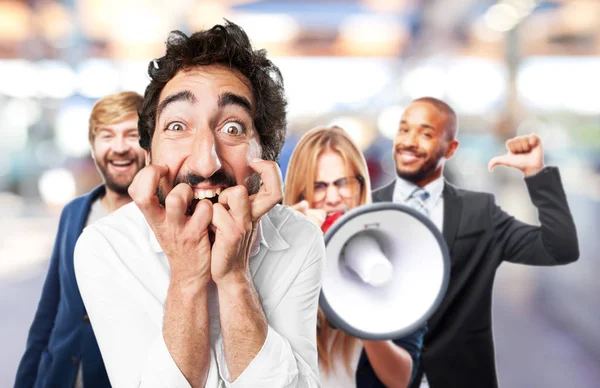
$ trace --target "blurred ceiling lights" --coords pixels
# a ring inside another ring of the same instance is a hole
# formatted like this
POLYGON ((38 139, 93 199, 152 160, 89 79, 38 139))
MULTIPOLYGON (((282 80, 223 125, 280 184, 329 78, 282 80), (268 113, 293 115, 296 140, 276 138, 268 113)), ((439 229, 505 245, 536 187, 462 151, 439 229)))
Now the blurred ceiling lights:
POLYGON ((361 103, 378 94, 390 82, 393 69, 393 62, 386 58, 361 58, 315 57, 305 58, 290 57, 286 58, 277 58, 273 61, 280 69, 285 81, 286 93, 289 97, 289 112, 291 117, 308 116, 315 116, 328 113, 337 108, 347 109, 356 103, 361 103))
POLYGON ((32 32, 31 25, 32 13, 30 8, 24 2, 12 1, 4 1, 0 3, 0 40, 7 42, 19 42, 28 38, 32 32))
POLYGON ((192 31, 198 31, 203 29, 212 27, 214 25, 223 21, 223 18, 229 18, 229 7, 226 1, 210 0, 198 1, 191 5, 188 12, 187 21, 189 26, 192 31))
POLYGON ((505 32, 515 27, 520 19, 519 14, 515 8, 515 7, 510 4, 504 3, 499 3, 490 7, 483 17, 486 23, 491 29, 502 32, 505 32))
POLYGON ((377 122, 378 129, 383 136, 389 139, 394 139, 398 130, 401 117, 404 111, 405 107, 398 105, 393 105, 386 108, 379 114, 377 122))
POLYGON ((0 111, 0 136, 2 140, 0 143, 0 150, 4 153, 10 153, 24 149, 27 144, 29 135, 28 131, 31 126, 40 120, 42 114, 41 109, 38 103, 31 99, 11 99, 3 105, 0 111))
POLYGON ((413 99, 425 96, 429 96, 437 98, 443 98, 446 88, 446 75, 444 70, 440 65, 433 63, 426 63, 421 62, 406 72, 402 82, 402 87, 409 99, 413 99))
POLYGON ((504 65, 499 61, 482 58, 465 56, 456 58, 422 61, 414 64, 405 74, 400 87, 405 93, 406 99, 410 100, 421 97, 429 96, 446 100, 453 106, 458 113, 466 115, 474 115, 483 114, 497 109, 504 99, 506 93, 507 77, 504 65))
POLYGON ((72 95, 75 90, 75 75, 72 69, 64 62, 49 60, 45 60, 37 63, 39 77, 38 78, 39 96, 60 99, 66 98, 72 95))
POLYGON ((510 30, 515 27, 518 23, 529 15, 535 8, 539 0, 501 0, 496 4, 491 6, 484 15, 484 19, 488 27, 499 32, 505 32, 510 30))
POLYGON ((505 99, 507 89, 508 79, 504 66, 499 62, 478 58, 462 57, 452 61, 449 66, 447 76, 447 98, 449 102, 460 114, 475 115, 496 111, 505 99))
POLYGON ((339 27, 338 45, 342 55, 357 56, 399 56, 403 51, 410 37, 410 32, 407 26, 391 16, 373 15, 356 15, 347 17, 342 21, 339 27))
POLYGON ((115 63, 109 59, 97 58, 92 58, 81 62, 78 67, 77 76, 77 89, 80 94, 86 97, 93 98, 99 98, 115 92, 119 90, 119 76, 117 67, 115 63))
POLYGON ((153 43, 157 41, 162 42, 175 21, 170 16, 169 8, 161 5, 159 1, 132 0, 77 0, 77 7, 81 21, 81 27, 88 38, 100 40, 106 39, 134 44, 153 43))
POLYGON ((420 1, 418 0, 361 0, 361 3, 367 8, 377 12, 386 13, 396 13, 405 12, 410 9, 417 6, 420 1))
POLYGON ((81 157, 86 156, 89 152, 88 128, 89 118, 92 108, 92 103, 77 99, 74 100, 66 100, 59 109, 54 124, 54 138, 60 150, 66 155, 73 157, 81 157))
POLYGON ((282 42, 291 42, 298 36, 300 28, 294 18, 285 14, 278 14, 274 13, 268 14, 257 14, 242 12, 233 12, 231 15, 231 21, 242 26, 253 42, 271 43, 282 42))
POLYGON ((149 80, 147 75, 148 61, 115 61, 103 58, 90 58, 79 63, 76 71, 66 62, 55 60, 43 60, 34 62, 21 59, 13 60, 0 60, 0 95, 16 98, 41 98, 64 99, 76 94, 93 99, 121 90, 131 90, 143 94, 149 80))
POLYGON ((47 2, 43 2, 39 5, 39 9, 34 14, 41 36, 48 41, 57 43, 60 46, 64 46, 65 40, 71 36, 75 30, 74 19, 72 12, 66 8, 63 4, 56 2, 49 1, 47 2))
POLYGON ((46 204, 52 206, 61 206, 65 204, 75 197, 76 193, 76 184, 74 176, 69 170, 62 168, 55 168, 57 169, 46 170, 41 176, 38 182, 38 189, 41 197, 46 204))
POLYGON ((36 97, 38 93, 37 76, 37 70, 35 65, 28 61, 20 59, 15 60, 0 60, 0 92, 11 97, 23 98, 30 97, 36 97))
POLYGON ((124 61, 119 65, 120 79, 121 84, 119 89, 123 90, 134 91, 142 95, 144 94, 145 89, 149 82, 148 69, 149 61, 144 60, 142 61, 124 61))
POLYGON ((558 111, 567 110, 583 115, 600 115, 600 77, 596 76, 600 65, 600 59, 594 57, 580 58, 576 61, 567 57, 539 57, 526 59, 522 64, 517 79, 517 89, 524 103, 529 107, 543 111, 558 111))
POLYGON ((330 121, 327 126, 338 126, 344 129, 354 141, 360 150, 364 151, 369 147, 374 140, 377 133, 365 120, 355 116, 341 116, 330 121))

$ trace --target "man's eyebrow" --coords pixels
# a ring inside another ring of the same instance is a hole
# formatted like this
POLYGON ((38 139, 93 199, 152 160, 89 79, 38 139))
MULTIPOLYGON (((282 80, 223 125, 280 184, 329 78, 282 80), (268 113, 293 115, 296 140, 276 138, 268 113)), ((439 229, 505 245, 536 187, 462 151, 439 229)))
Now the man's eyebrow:
POLYGON ((169 104, 176 102, 182 101, 186 101, 192 104, 196 104, 197 100, 193 93, 189 90, 185 90, 169 96, 164 99, 159 105, 157 111, 157 118, 161 118, 160 117, 163 111, 169 104))
MULTIPOLYGON (((418 126, 421 128, 430 129, 435 131, 435 128, 431 125, 426 123, 422 123, 418 126)), ((401 120, 400 124, 404 124, 406 125, 409 123, 405 120, 401 120)))
POLYGON ((253 115, 252 110, 252 106, 249 100, 243 96, 229 92, 225 92, 219 96, 218 105, 219 109, 229 105, 233 105, 238 106, 244 109, 248 114, 251 118, 253 115))

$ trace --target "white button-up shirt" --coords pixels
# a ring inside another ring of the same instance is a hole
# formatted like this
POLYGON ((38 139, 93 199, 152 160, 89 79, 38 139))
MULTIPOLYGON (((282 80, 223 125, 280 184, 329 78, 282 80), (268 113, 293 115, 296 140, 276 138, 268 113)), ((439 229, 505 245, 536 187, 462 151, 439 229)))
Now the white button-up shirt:
MULTIPOLYGON (((115 387, 191 387, 169 353, 162 334, 165 304, 170 278, 169 262, 140 210, 133 202, 85 229, 79 239, 75 249, 75 271, 80 291, 97 339, 111 383, 115 387)), ((250 270, 268 322, 267 337, 260 351, 237 379, 231 382, 227 367, 221 335, 216 287, 213 282, 208 288, 211 354, 206 387, 318 387, 318 361, 316 343, 316 319, 325 253, 322 231, 304 216, 288 207, 278 205, 260 219, 257 243, 251 251, 250 270)))
MULTIPOLYGON (((425 206, 429 214, 429 218, 437 227, 441 232, 443 229, 444 207, 443 195, 444 183, 444 177, 440 177, 423 187, 424 190, 428 192, 430 196, 425 202, 425 206)), ((393 202, 405 205, 408 205, 408 199, 410 196, 418 186, 411 182, 398 177, 395 184, 393 196, 393 202)))

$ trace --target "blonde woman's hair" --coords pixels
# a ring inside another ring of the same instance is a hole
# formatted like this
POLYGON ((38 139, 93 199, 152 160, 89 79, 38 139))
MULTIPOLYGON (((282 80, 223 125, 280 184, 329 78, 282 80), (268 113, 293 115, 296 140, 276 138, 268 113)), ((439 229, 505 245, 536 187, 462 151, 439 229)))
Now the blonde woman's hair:
MULTIPOLYGON (((336 126, 330 127, 316 127, 305 133, 296 146, 287 168, 283 203, 290 206, 306 199, 311 207, 313 203, 314 183, 317 176, 317 165, 319 157, 326 151, 333 151, 338 153, 344 161, 347 167, 353 174, 362 178, 362 190, 359 203, 361 205, 371 202, 371 191, 367 165, 363 154, 345 130, 336 126)), ((350 364, 354 348, 358 343, 358 339, 349 335, 342 331, 334 329, 330 326, 323 311, 319 307, 317 319, 317 346, 321 371, 327 374, 332 371, 335 359, 340 357, 346 370, 350 375, 351 371, 350 364)))
POLYGON ((135 92, 129 91, 125 91, 106 96, 96 102, 92 110, 89 121, 89 129, 88 134, 89 142, 93 144, 96 133, 99 129, 105 126, 115 124, 125 120, 130 116, 135 115, 137 116, 143 100, 142 96, 135 92))

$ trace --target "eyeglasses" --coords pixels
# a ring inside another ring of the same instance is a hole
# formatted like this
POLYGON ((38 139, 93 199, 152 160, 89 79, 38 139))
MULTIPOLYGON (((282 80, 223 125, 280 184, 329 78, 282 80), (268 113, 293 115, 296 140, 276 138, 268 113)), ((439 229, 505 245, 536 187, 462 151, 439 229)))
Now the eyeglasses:
POLYGON ((331 184, 335 186, 340 197, 347 199, 351 198, 357 193, 361 193, 364 182, 364 178, 361 176, 350 176, 346 177, 343 177, 332 182, 325 182, 319 181, 314 183, 313 192, 313 202, 321 202, 326 196, 328 188, 331 184))

